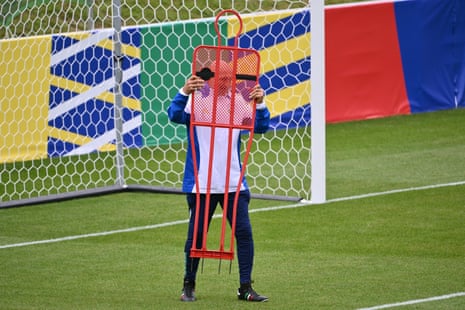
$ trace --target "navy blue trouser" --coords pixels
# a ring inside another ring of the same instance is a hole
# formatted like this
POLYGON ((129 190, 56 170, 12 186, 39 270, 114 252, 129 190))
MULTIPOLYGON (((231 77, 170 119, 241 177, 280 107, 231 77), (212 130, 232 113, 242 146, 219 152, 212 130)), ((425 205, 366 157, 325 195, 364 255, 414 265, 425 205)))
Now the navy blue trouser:
MULTIPOLYGON (((240 283, 247 283, 251 282, 251 276, 253 264, 254 252, 254 246, 250 221, 248 212, 248 208, 250 200, 250 192, 247 190, 240 192, 237 205, 236 225, 235 234, 237 253, 239 268, 240 283)), ((200 258, 190 258, 190 251, 192 247, 194 230, 196 201, 196 194, 187 194, 187 201, 190 214, 188 232, 185 248, 186 259, 185 264, 185 279, 190 280, 195 280, 200 258)), ((196 247, 200 249, 202 246, 202 236, 204 221, 205 201, 206 195, 201 193, 200 202, 200 206, 198 226, 197 245, 196 247)), ((224 194, 210 194, 210 200, 209 219, 208 224, 210 224, 213 215, 218 204, 223 208, 224 198, 224 194)), ((228 207, 227 218, 230 225, 232 221, 232 215, 235 193, 229 193, 228 198, 228 207)))

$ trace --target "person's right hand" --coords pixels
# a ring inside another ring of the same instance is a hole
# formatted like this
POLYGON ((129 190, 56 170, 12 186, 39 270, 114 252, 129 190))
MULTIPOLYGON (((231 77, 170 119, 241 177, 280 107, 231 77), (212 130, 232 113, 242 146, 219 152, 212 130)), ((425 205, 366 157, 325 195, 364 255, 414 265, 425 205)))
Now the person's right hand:
POLYGON ((205 83, 203 79, 197 76, 193 75, 188 79, 183 87, 183 92, 188 95, 190 95, 192 92, 197 91, 204 87, 204 83, 205 83))

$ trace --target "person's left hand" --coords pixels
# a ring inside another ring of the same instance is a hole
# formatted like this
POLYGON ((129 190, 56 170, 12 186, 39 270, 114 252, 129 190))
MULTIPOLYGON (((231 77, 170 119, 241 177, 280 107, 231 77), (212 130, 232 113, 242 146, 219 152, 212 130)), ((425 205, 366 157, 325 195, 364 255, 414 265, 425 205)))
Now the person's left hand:
POLYGON ((253 100, 258 104, 262 103, 264 98, 264 91, 259 84, 258 84, 253 87, 251 92, 250 93, 249 98, 253 100))

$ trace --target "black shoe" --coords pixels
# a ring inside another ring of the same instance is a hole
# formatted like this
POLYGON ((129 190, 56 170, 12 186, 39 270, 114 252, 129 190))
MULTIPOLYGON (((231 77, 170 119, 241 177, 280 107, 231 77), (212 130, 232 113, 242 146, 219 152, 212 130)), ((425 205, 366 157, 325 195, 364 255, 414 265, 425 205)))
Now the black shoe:
POLYGON ((181 297, 181 301, 188 302, 192 302, 196 300, 195 295, 195 281, 189 280, 184 280, 184 282, 181 297))
POLYGON ((237 294, 239 300, 251 301, 256 302, 264 302, 268 301, 268 297, 260 295, 255 291, 254 290, 250 284, 241 285, 241 286, 238 290, 237 294))

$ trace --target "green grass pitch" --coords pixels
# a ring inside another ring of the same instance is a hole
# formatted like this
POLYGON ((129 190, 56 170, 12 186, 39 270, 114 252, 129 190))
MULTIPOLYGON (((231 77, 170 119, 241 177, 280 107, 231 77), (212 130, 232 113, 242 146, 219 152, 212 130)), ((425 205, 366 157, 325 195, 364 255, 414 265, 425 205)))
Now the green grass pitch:
MULTIPOLYGON (((252 305, 238 301, 235 295, 238 279, 237 260, 232 261, 232 270, 229 274, 229 262, 223 261, 218 275, 218 260, 206 260, 197 282, 197 302, 187 305, 179 301, 183 271, 183 246, 186 230, 187 209, 184 196, 171 194, 122 193, 20 208, 0 209, 0 309, 184 309, 190 307, 197 309, 236 309, 248 307, 265 307, 269 309, 356 309, 465 292, 465 137, 463 129, 465 109, 327 125, 327 177, 328 203, 316 205, 297 205, 276 201, 254 199, 250 205, 256 248, 254 275, 256 290, 270 297, 266 305, 252 305), (48 242, 12 247, 8 246, 42 240, 48 242)), ((453 298, 416 303, 398 309, 465 309, 465 295, 453 298)), ((215 233, 220 220, 214 220, 211 233, 215 233)))

